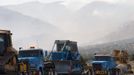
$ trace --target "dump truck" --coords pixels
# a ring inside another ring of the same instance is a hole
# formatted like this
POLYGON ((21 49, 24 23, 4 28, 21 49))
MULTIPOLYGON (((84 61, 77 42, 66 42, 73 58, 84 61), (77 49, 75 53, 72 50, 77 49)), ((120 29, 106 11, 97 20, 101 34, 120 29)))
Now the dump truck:
POLYGON ((94 58, 91 63, 92 65, 92 70, 90 70, 92 75, 122 75, 131 74, 133 73, 131 69, 131 65, 129 64, 128 63, 128 54, 126 50, 113 50, 112 54, 95 53, 94 56, 94 58))
MULTIPOLYGON (((13 48, 11 36, 13 34, 8 30, 0 30, 0 74, 4 73, 10 73, 15 75, 16 73, 17 75, 17 59, 18 61, 17 56, 17 50, 13 48)), ((9 75, 11 74, 7 74, 9 75)))
POLYGON ((19 54, 18 58, 19 62, 18 67, 19 65, 19 74, 26 75, 44 75, 44 62, 45 58, 44 60, 44 54, 43 49, 38 49, 37 47, 37 49, 32 47, 32 48, 29 49, 19 50, 19 54))
POLYGON ((50 69, 52 70, 54 74, 61 75, 68 75, 66 74, 71 75, 81 75, 83 71, 83 67, 81 63, 81 57, 79 51, 78 52, 77 42, 68 40, 56 40, 54 43, 54 45, 51 52, 50 53, 49 58, 49 62, 50 62, 54 65, 49 65, 54 68, 50 69))

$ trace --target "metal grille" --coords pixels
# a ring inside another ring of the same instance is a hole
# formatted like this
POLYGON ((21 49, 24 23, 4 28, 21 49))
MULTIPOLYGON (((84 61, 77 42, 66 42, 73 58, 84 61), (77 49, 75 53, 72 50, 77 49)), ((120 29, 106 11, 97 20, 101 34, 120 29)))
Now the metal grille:
POLYGON ((94 63, 93 66, 94 70, 101 70, 102 68, 101 64, 98 64, 94 63))

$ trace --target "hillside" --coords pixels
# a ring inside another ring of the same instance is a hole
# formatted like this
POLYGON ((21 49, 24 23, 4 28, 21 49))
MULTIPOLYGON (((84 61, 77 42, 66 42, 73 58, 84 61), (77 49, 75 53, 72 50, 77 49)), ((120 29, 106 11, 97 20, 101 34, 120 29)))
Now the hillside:
POLYGON ((63 1, 59 1, 51 3, 41 3, 37 1, 33 1, 35 2, 30 2, 18 5, 6 6, 5 7, 11 10, 17 11, 18 12, 32 17, 37 18, 43 21, 46 21, 54 25, 56 25, 60 27, 61 28, 63 28, 65 22, 66 24, 69 16, 70 18, 70 13, 71 13, 65 6, 61 4, 62 2, 63 1))
POLYGON ((110 40, 114 41, 126 39, 133 38, 134 36, 134 32, 133 34, 134 30, 134 21, 130 21, 128 22, 123 24, 122 27, 118 28, 119 29, 109 34, 102 39, 104 39, 108 41, 112 41, 110 40))
POLYGON ((10 10, 3 7, 0 7, 0 29, 8 29, 12 31, 13 35, 14 43, 15 47, 26 46, 28 46, 29 43, 34 42, 34 43, 38 41, 38 42, 43 41, 41 44, 42 47, 47 45, 47 43, 45 44, 45 40, 46 42, 48 38, 49 39, 53 37, 55 37, 55 38, 59 35, 60 35, 60 31, 61 33, 60 29, 47 22, 43 21, 40 20, 29 16, 24 15, 15 11, 10 10), (55 33, 59 33, 59 34, 57 34, 55 33), (45 38, 44 40, 42 39, 45 38), (53 34, 54 32, 55 34, 53 34), (56 36, 54 35, 58 35, 56 36))
MULTIPOLYGON (((37 18, 43 21, 46 21, 58 27, 68 34, 69 39, 74 39, 78 41, 79 42, 84 43, 88 41, 93 41, 97 39, 99 39, 116 30, 121 26, 123 22, 130 21, 133 17, 134 16, 129 16, 130 14, 133 15, 134 10, 131 9, 130 6, 125 5, 125 6, 122 4, 111 4, 107 2, 99 1, 95 1, 87 4, 83 7, 76 11, 71 11, 67 6, 62 4, 64 2, 60 1, 49 3, 42 3, 35 1, 36 2, 31 2, 18 5, 6 6, 5 7, 11 10, 16 11, 25 15, 31 16, 32 17, 37 18), (84 39, 82 38, 86 36, 88 38, 84 39), (125 10, 127 11, 124 11, 125 10)), ((95 42, 97 42, 96 40, 95 42)))
POLYGON ((127 50, 131 56, 131 54, 134 54, 133 49, 134 51, 134 38, 129 39, 121 40, 120 40, 112 42, 102 44, 92 45, 80 47, 79 48, 80 51, 83 56, 88 58, 92 57, 94 53, 110 53, 108 54, 113 53, 111 52, 115 49, 123 50, 127 50))
MULTIPOLYGON (((78 10, 73 12, 66 7, 68 6, 61 4, 64 2, 60 1, 49 3, 41 3, 37 1, 34 2, 31 2, 18 5, 5 6, 5 8, 18 12, 24 15, 30 16, 44 22, 48 22, 54 25, 58 28, 62 30, 61 32, 65 32, 64 34, 60 35, 60 39, 62 38, 65 39, 75 40, 79 42, 80 46, 82 44, 86 45, 90 45, 94 44, 110 42, 127 39, 133 38, 133 28, 134 14, 133 16, 134 10, 131 8, 134 7, 126 4, 116 4, 100 1, 94 1, 90 3, 87 4, 78 10), (130 22, 130 26, 129 24, 130 22)), ((59 36, 58 36, 56 35, 58 39, 59 37, 59 36)), ((53 34, 52 32, 52 36, 54 36, 53 34)), ((50 40, 49 38, 48 40, 50 40)))

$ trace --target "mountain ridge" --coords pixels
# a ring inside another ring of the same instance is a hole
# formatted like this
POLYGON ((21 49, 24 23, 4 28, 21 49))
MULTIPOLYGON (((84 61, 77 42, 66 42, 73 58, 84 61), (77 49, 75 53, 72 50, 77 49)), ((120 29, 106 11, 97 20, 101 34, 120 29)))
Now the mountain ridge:
MULTIPOLYGON (((51 38, 52 35, 54 38, 54 35, 58 38, 57 36, 63 33, 62 32, 60 29, 53 25, 47 22, 42 21, 38 19, 34 18, 33 17, 22 14, 15 11, 10 10, 3 7, 0 7, 0 17, 1 15, 0 21, 0 25, 1 29, 6 29, 11 30, 14 35, 13 36, 13 41, 15 42, 13 42, 15 45, 15 47, 24 46, 28 44, 26 42, 32 42, 35 41, 33 42, 37 41, 35 40, 42 41, 44 41, 43 40, 40 40, 41 37, 37 35, 42 35, 42 37, 46 37, 45 36, 47 37, 46 39, 51 38), (38 38, 33 38, 33 36, 35 36, 38 38), (21 42, 23 39, 23 43, 21 42), (51 36, 49 37, 47 36, 51 36), (53 34, 54 33, 56 34, 53 34), (57 34, 58 33, 60 34, 57 34), (32 38, 29 38, 30 37, 32 38)), ((42 42, 41 46, 43 47, 44 43, 44 42, 42 42)), ((45 42, 46 41, 48 40, 46 40, 44 39, 45 42)))

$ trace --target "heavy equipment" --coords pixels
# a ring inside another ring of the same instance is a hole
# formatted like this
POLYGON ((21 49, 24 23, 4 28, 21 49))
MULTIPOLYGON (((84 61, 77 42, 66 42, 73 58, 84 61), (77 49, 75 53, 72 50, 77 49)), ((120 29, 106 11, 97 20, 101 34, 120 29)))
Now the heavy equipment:
POLYGON ((131 69, 131 65, 129 64, 128 63, 128 54, 126 50, 112 50, 114 51, 110 54, 103 54, 95 53, 94 58, 95 59, 91 62, 92 66, 92 71, 91 69, 92 75, 125 75, 129 73, 129 74, 132 73, 133 73, 131 69))
POLYGON ((12 40, 11 37, 12 33, 8 30, 0 30, 0 74, 4 73, 8 73, 15 72, 12 74, 16 73, 17 69, 17 50, 13 48, 12 44, 12 40))
POLYGON ((114 59, 111 55, 107 54, 95 54, 94 57, 93 61, 91 62, 92 66, 92 74, 95 75, 119 75, 117 73, 116 66, 117 66, 115 61, 114 60, 114 59))
POLYGON ((53 63, 53 68, 55 68, 51 70, 54 70, 55 74, 60 75, 65 75, 63 74, 68 75, 66 74, 71 75, 81 75, 83 71, 83 67, 81 63, 81 57, 79 51, 78 52, 77 42, 68 40, 56 40, 54 43, 54 45, 52 50, 49 56, 49 61, 53 63))
POLYGON ((28 75, 44 75, 44 62, 45 58, 44 60, 44 54, 43 49, 38 49, 37 47, 37 49, 33 47, 32 47, 29 49, 19 50, 19 56, 18 57, 19 63, 18 68, 19 66, 19 74, 28 75))
POLYGON ((129 63, 129 59, 128 58, 129 54, 128 54, 127 50, 119 50, 115 49, 117 50, 113 50, 112 56, 114 57, 117 64, 116 68, 117 67, 119 70, 120 68, 120 73, 123 74, 129 74, 133 73, 131 65, 129 63))

